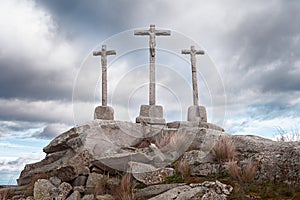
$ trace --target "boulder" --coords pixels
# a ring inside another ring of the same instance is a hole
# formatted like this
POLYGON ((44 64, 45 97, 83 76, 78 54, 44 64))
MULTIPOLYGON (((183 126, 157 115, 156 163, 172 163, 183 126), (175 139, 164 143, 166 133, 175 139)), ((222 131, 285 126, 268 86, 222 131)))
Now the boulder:
POLYGON ((34 185, 34 199, 52 200, 56 198, 58 195, 58 189, 49 181, 45 179, 40 179, 36 181, 34 185))
POLYGON ((75 191, 65 200, 81 200, 81 197, 80 192, 76 191, 75 191))
POLYGON ((176 171, 172 168, 156 168, 153 166, 148 164, 133 162, 129 162, 130 168, 131 166, 131 171, 135 179, 147 185, 159 184, 165 181, 167 177, 172 176, 175 172, 176 171))
POLYGON ((213 182, 209 181, 206 181, 206 182, 198 184, 194 184, 179 186, 171 189, 161 194, 151 198, 148 200, 162 200, 169 199, 180 200, 191 199, 198 200, 196 199, 215 200, 215 199, 222 200, 226 200, 231 193, 233 189, 230 185, 227 185, 222 183, 218 181, 213 182))

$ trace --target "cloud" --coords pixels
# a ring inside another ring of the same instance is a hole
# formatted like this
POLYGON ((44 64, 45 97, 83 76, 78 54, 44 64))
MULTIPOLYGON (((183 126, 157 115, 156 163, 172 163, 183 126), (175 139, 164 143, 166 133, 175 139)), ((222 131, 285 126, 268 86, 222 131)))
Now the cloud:
POLYGON ((44 139, 52 139, 66 131, 70 129, 71 127, 64 124, 56 123, 52 124, 49 124, 45 127, 44 128, 42 132, 39 132, 32 135, 32 137, 34 137, 44 139))
POLYGON ((46 99, 71 99, 72 84, 75 74, 76 69, 79 67, 80 61, 78 58, 78 48, 74 43, 72 44, 60 33, 57 26, 50 15, 42 9, 38 8, 33 0, 23 0, 19 1, 13 0, 4 0, 0 9, 0 23, 1 27, 0 40, 1 45, 0 50, 0 61, 1 65, 0 82, 0 96, 7 98, 46 99))
POLYGON ((9 120, 16 121, 39 122, 62 122, 70 124, 73 122, 73 115, 72 104, 68 102, 58 101, 34 101, 14 99, 0 99, 0 118, 7 121, 9 120))

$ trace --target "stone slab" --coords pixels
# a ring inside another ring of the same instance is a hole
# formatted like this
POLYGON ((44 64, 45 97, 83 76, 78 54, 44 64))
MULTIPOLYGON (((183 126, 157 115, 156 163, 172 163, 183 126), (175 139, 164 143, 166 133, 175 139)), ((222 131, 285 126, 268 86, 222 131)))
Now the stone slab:
POLYGON ((136 123, 144 123, 154 125, 164 125, 166 122, 164 118, 163 117, 163 107, 158 105, 141 105, 140 110, 140 114, 136 119, 136 123))
POLYGON ((206 109, 204 106, 190 106, 188 109, 188 114, 187 118, 189 118, 186 120, 191 121, 196 121, 207 122, 207 118, 206 109))
POLYGON ((114 120, 114 111, 112 107, 108 106, 97 106, 95 109, 94 115, 94 119, 110 120, 114 120))

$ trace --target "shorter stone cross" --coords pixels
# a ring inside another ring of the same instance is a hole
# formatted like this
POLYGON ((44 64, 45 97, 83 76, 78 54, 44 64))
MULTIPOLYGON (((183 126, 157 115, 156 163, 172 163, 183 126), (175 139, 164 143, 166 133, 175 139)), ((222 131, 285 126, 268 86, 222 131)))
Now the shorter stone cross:
POLYGON ((202 50, 196 50, 194 46, 193 47, 192 45, 190 50, 182 50, 181 54, 190 54, 191 58, 192 76, 193 94, 193 102, 195 106, 198 106, 198 90, 197 83, 196 66, 196 55, 199 54, 204 54, 204 51, 202 50))
POLYGON ((102 47, 101 51, 94 51, 93 54, 95 56, 101 56, 102 74, 102 106, 107 106, 107 55, 116 55, 116 51, 112 50, 106 50, 106 45, 102 45, 102 47))

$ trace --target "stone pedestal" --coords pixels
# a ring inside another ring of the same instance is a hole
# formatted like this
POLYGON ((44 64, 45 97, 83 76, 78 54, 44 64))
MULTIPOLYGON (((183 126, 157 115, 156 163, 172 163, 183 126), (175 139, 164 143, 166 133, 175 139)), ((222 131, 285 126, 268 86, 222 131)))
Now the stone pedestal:
POLYGON ((195 106, 190 106, 188 109, 188 115, 187 120, 190 121, 196 121, 207 122, 206 108, 203 106, 197 106, 193 105, 195 106))
POLYGON ((140 110, 140 114, 136 119, 136 123, 144 123, 151 124, 164 125, 166 122, 164 118, 163 117, 163 107, 158 105, 141 105, 140 110))
POLYGON ((114 120, 114 111, 112 107, 106 106, 97 106, 95 109, 94 115, 94 119, 110 120, 114 120))

